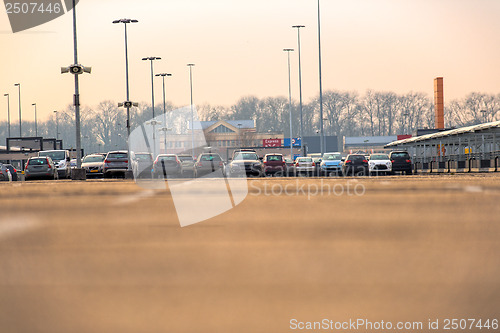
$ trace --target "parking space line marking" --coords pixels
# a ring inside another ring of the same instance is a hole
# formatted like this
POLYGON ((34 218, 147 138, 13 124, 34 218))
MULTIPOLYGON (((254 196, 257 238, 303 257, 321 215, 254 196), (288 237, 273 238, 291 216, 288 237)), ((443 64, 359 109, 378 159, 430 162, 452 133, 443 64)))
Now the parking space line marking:
POLYGON ((0 241, 15 236, 25 233, 37 228, 41 225, 37 221, 30 217, 22 216, 18 216, 16 217, 11 217, 7 219, 5 218, 0 219, 0 241))

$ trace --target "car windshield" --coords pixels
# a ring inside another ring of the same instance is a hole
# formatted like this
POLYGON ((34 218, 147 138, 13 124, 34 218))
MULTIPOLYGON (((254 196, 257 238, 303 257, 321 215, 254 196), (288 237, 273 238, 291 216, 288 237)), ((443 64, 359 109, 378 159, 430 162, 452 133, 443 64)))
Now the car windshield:
POLYGON ((382 154, 378 154, 376 155, 372 155, 370 156, 370 160, 387 160, 389 159, 388 155, 382 154))
POLYGON ((239 153, 235 156, 234 160, 257 160, 259 159, 256 153, 239 153))
POLYGON ((28 164, 31 166, 32 165, 44 165, 48 164, 47 159, 45 158, 37 158, 35 159, 31 159, 28 164))
POLYGON ((182 162, 187 161, 193 161, 192 157, 190 156, 179 156, 179 158, 182 162))
POLYGON ((107 157, 109 160, 109 158, 114 159, 127 159, 127 153, 109 153, 107 157))
POLYGON ((280 161, 281 163, 282 159, 282 156, 280 155, 268 155, 267 157, 267 161, 280 161))
POLYGON ((85 163, 91 163, 102 162, 104 160, 104 156, 100 155, 96 155, 94 156, 86 156, 82 162, 85 163))
POLYGON ((342 157, 341 154, 324 154, 323 160, 341 160, 342 157))
POLYGON ((221 161, 221 160, 220 156, 216 155, 201 155, 200 157, 200 161, 217 161, 217 162, 221 161))
POLYGON ((65 152, 63 151, 43 151, 39 153, 39 156, 47 156, 51 158, 52 160, 56 161, 65 160, 65 152))
POLYGON ((140 161, 145 161, 149 162, 153 160, 152 159, 151 155, 147 154, 137 154, 135 155, 137 160, 140 161))

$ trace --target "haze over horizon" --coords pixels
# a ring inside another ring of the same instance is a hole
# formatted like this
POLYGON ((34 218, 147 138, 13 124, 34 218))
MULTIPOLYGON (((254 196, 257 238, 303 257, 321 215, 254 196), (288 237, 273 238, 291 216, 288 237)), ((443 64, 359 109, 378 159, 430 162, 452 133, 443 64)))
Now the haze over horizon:
MULTIPOLYGON (((298 101, 297 31, 292 25, 306 25, 301 31, 302 51, 303 95, 306 102, 319 93, 318 71, 317 2, 301 0, 255 0, 251 4, 241 1, 217 0, 209 2, 200 0, 147 1, 115 0, 84 0, 77 5, 79 63, 92 67, 92 73, 80 76, 81 105, 93 107, 103 100, 125 101, 124 24, 112 24, 113 19, 135 18, 140 22, 128 25, 131 100, 141 103, 151 103, 150 63, 140 59, 150 56, 163 57, 154 63, 155 73, 168 72, 174 75, 166 80, 167 100, 178 106, 189 105, 189 63, 195 63, 193 70, 194 104, 231 105, 242 97, 252 95, 260 98, 288 95, 287 57, 282 48, 294 48, 292 55, 292 97, 298 101)), ((433 78, 443 75, 445 84, 445 101, 461 98, 471 92, 500 93, 500 1, 490 0, 429 0, 407 1, 387 0, 373 1, 367 0, 335 1, 321 0, 323 90, 356 91, 362 95, 367 89, 400 93, 415 91, 433 94, 433 78)), ((55 110, 62 110, 72 103, 74 85, 72 75, 60 75, 60 67, 73 63, 72 18, 69 14, 24 32, 12 34, 6 12, 2 10, 0 14, 0 43, 2 50, 0 65, 0 121, 7 120, 7 100, 2 94, 10 94, 11 120, 17 123, 18 91, 14 84, 21 83, 23 120, 33 120, 32 103, 37 103, 39 120, 46 119, 55 110)), ((155 103, 161 103, 162 94, 161 78, 155 78, 155 103)))

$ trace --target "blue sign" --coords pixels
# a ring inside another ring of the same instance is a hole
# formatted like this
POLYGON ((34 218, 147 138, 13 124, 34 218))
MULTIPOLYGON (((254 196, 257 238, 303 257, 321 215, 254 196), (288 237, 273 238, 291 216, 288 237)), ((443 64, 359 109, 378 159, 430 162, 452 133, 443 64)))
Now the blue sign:
MULTIPOLYGON (((301 138, 292 138, 293 147, 301 147, 301 138)), ((284 144, 282 144, 286 147, 290 147, 290 138, 284 138, 284 144)))

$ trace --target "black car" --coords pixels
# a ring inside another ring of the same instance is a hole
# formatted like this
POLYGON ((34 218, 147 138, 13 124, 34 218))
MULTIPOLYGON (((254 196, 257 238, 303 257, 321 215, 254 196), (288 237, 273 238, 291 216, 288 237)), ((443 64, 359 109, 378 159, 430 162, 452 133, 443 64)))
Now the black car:
POLYGON ((399 171, 403 173, 403 172, 407 175, 411 175, 412 173, 412 165, 411 158, 408 152, 404 151, 394 151, 389 154, 389 159, 391 160, 392 166, 392 173, 399 171))
POLYGON ((368 161, 364 155, 356 154, 351 154, 346 157, 344 162, 342 166, 342 171, 343 175, 368 175, 369 170, 368 161))

